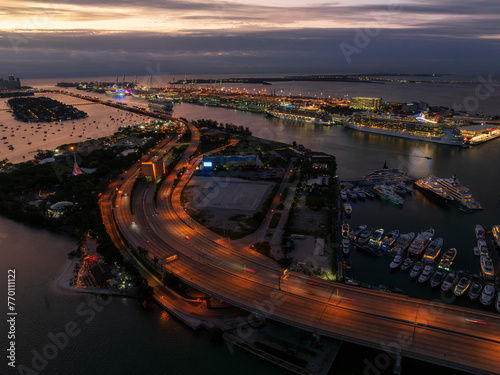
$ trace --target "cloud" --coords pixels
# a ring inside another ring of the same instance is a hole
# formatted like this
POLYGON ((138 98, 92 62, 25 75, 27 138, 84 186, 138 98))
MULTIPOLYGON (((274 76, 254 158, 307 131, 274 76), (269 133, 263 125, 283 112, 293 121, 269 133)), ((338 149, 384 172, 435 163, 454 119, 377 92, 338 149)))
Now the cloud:
POLYGON ((241 0, 207 2, 154 0, 141 2, 135 0, 109 1, 104 4, 96 0, 64 0, 56 1, 3 1, 0 7, 0 20, 4 28, 0 33, 1 69, 27 76, 54 74, 76 75, 143 74, 147 66, 154 66, 159 63, 178 74, 200 72, 298 72, 346 72, 382 70, 445 71, 497 72, 494 62, 499 60, 498 16, 500 9, 500 1, 479 0, 472 2, 461 0, 417 0, 394 2, 381 1, 363 2, 357 0, 327 3, 309 3, 297 0, 279 1, 255 0, 251 3, 241 0), (360 51, 352 56, 352 62, 348 64, 339 47, 341 43, 355 45, 356 36, 368 29, 377 32, 360 51))

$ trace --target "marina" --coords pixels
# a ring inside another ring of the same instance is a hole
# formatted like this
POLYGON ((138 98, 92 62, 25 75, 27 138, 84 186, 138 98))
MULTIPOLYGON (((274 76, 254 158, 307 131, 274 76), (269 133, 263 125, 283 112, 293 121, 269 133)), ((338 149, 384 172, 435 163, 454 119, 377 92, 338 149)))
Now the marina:
MULTIPOLYGON (((393 272, 400 268, 402 273, 406 273, 410 279, 414 279, 421 284, 429 284, 432 289, 439 289, 444 292, 452 291, 457 298, 465 294, 469 296, 470 303, 476 300, 484 294, 484 289, 489 288, 483 299, 479 298, 483 306, 488 306, 492 304, 493 300, 491 296, 500 293, 500 287, 495 286, 496 277, 495 266, 489 255, 498 259, 496 246, 492 240, 493 235, 491 229, 485 230, 481 225, 476 225, 474 229, 475 236, 485 242, 487 255, 481 256, 480 272, 476 273, 467 269, 456 269, 453 265, 458 253, 455 248, 447 249, 443 254, 439 262, 437 261, 445 240, 441 237, 433 239, 435 231, 431 229, 420 232, 416 237, 413 232, 399 235, 399 230, 389 231, 384 237, 384 228, 374 229, 363 225, 351 231, 350 240, 354 245, 354 249, 391 260, 388 268, 392 271, 390 276, 399 274, 393 272)), ((351 259, 357 252, 344 252, 344 257, 349 258, 349 267, 353 266, 351 259)), ((348 248, 348 239, 344 237, 342 244, 343 249, 348 248)), ((352 283, 351 278, 347 282, 352 283)))

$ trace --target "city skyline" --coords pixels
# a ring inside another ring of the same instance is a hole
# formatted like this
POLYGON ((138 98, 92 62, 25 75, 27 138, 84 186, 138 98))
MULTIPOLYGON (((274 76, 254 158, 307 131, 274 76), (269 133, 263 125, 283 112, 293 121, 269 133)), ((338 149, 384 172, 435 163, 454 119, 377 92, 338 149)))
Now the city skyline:
POLYGON ((324 72, 347 73, 375 71, 427 73, 476 74, 497 72, 500 36, 496 23, 500 8, 500 3, 484 0, 473 2, 441 0, 436 1, 362 2, 308 3, 296 1, 258 1, 248 4, 240 0, 206 3, 195 1, 150 1, 146 4, 130 0, 108 3, 104 8, 97 1, 66 0, 54 2, 28 1, 6 1, 0 8, 0 49, 2 56, 1 68, 3 72, 29 78, 146 74, 243 73, 320 73, 324 72))

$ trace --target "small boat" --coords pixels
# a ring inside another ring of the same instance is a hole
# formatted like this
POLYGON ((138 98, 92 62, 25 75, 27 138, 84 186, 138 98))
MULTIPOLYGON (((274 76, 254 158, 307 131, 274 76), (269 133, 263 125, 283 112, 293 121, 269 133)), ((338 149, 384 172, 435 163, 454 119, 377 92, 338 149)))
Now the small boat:
POLYGON ((396 241, 399 236, 399 230, 393 230, 385 235, 381 241, 380 244, 380 248, 384 250, 389 249, 396 241))
POLYGON ((432 277, 430 281, 430 284, 432 288, 434 288, 441 284, 445 278, 446 277, 446 273, 445 272, 441 270, 437 270, 432 277))
POLYGON ((445 278, 441 285, 441 289, 446 292, 446 291, 451 290, 455 283, 458 281, 459 275, 454 272, 450 272, 445 278))
POLYGON ((380 228, 378 229, 376 229, 370 237, 370 238, 368 242, 369 245, 375 247, 379 247, 379 242, 380 242, 382 238, 384 233, 384 229, 380 228))
POLYGON ((348 259, 346 260, 345 261, 345 267, 346 271, 350 272, 352 269, 352 262, 348 259))
POLYGON ((370 198, 374 198, 374 194, 368 189, 364 188, 365 189, 361 189, 364 194, 368 197, 370 198))
POLYGON ((477 242, 477 246, 480 252, 480 255, 489 255, 488 247, 486 242, 485 239, 479 239, 477 242))
POLYGON ((345 238, 343 238, 342 241, 342 251, 344 255, 349 255, 350 249, 350 244, 349 239, 345 238))
POLYGON ((469 287, 471 283, 471 281, 468 277, 464 276, 462 276, 459 281, 456 285, 454 289, 454 293, 456 297, 463 295, 469 287))
POLYGON ((410 277, 413 278, 417 277, 422 271, 424 267, 423 263, 421 261, 417 261, 413 267, 410 273, 410 277))
POLYGON ((346 191, 348 196, 350 196, 348 197, 354 200, 357 198, 357 194, 351 189, 348 189, 346 191))
POLYGON ((400 187, 396 185, 392 187, 393 191, 398 194, 403 196, 406 195, 407 191, 403 188, 400 187))
POLYGON ((479 297, 483 288, 483 287, 480 283, 476 282, 473 282, 469 290, 469 296, 471 300, 472 301, 479 297))
POLYGON ((433 266, 428 264, 427 266, 426 264, 422 272, 419 276, 418 281, 421 283, 425 283, 434 273, 434 268, 433 266))
POLYGON ((451 267, 458 251, 454 248, 451 248, 444 253, 439 265, 439 267, 445 269, 449 270, 451 267))
POLYGON ((368 239, 373 231, 373 229, 364 229, 359 235, 358 239, 357 237, 357 242, 361 245, 363 245, 367 243, 368 239))
POLYGON ((495 278, 495 271, 493 263, 490 257, 488 256, 484 256, 482 255, 480 259, 481 270, 481 274, 484 279, 489 280, 494 280, 495 278))
POLYGON ((479 299, 482 305, 486 306, 491 304, 493 302, 495 295, 495 288, 494 284, 490 283, 488 283, 484 288, 479 299))
POLYGON ((363 225, 359 226, 352 231, 351 231, 350 235, 350 239, 355 241, 356 240, 357 240, 359 236, 367 227, 366 225, 363 225))
POLYGON ((347 201, 347 194, 345 189, 343 189, 340 191, 341 197, 341 198, 343 201, 347 201))
POLYGON ((408 250, 408 252, 411 256, 418 257, 424 250, 429 244, 431 242, 434 235, 434 229, 431 228, 427 230, 418 234, 414 241, 411 244, 408 250))
POLYGON ((476 225, 475 228, 476 241, 477 240, 486 238, 485 237, 485 232, 484 228, 480 225, 476 225))
POLYGON ((345 222, 343 222, 342 225, 342 237, 345 238, 349 238, 349 224, 345 222))
POLYGON ((473 248, 474 254, 475 255, 479 256, 480 254, 480 249, 476 246, 473 248))
POLYGON ((391 269, 395 269, 400 266, 403 260, 403 258, 401 254, 397 254, 394 258, 392 262, 390 263, 390 267, 391 269))
POLYGON ((348 203, 344 203, 343 207, 346 214, 346 215, 350 215, 352 212, 352 208, 350 204, 348 203))
POLYGON ((414 263, 412 259, 408 258, 405 258, 401 266, 402 271, 403 270, 406 270, 413 266, 414 263))
POLYGON ((356 186, 353 190, 356 194, 358 198, 363 199, 367 198, 366 197, 366 194, 363 192, 361 188, 357 187, 356 186))
POLYGON ((495 307, 498 313, 500 313, 500 290, 497 294, 495 305, 495 307))
POLYGON ((436 238, 429 244, 424 253, 423 259, 423 263, 430 264, 434 263, 442 248, 443 243, 443 239, 441 238, 436 238))

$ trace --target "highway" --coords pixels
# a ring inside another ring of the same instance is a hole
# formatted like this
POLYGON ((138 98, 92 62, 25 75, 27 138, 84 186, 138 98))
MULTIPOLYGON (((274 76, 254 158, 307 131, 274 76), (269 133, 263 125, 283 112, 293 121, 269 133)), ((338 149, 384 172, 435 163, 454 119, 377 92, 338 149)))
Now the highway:
POLYGON ((156 256, 161 259, 178 253, 178 259, 166 265, 166 269, 188 284, 208 294, 249 311, 248 322, 264 317, 295 326, 320 335, 328 336, 479 374, 498 374, 500 370, 500 317, 496 314, 458 307, 440 302, 429 302, 320 280, 293 273, 285 280, 280 280, 283 270, 271 259, 239 246, 237 241, 232 242, 206 229, 189 217, 180 204, 180 194, 190 177, 197 159, 191 157, 199 144, 199 132, 191 125, 192 141, 179 162, 160 188, 156 209, 153 200, 155 185, 140 184, 133 195, 134 215, 129 208, 130 192, 140 167, 138 163, 133 166, 116 181, 112 182, 100 202, 104 222, 115 244, 122 250, 127 242, 132 247, 142 246, 148 250, 151 257, 156 256), (111 204, 117 187, 129 195, 116 197, 115 207, 111 204), (174 179, 183 166, 188 167, 175 188, 174 179))

